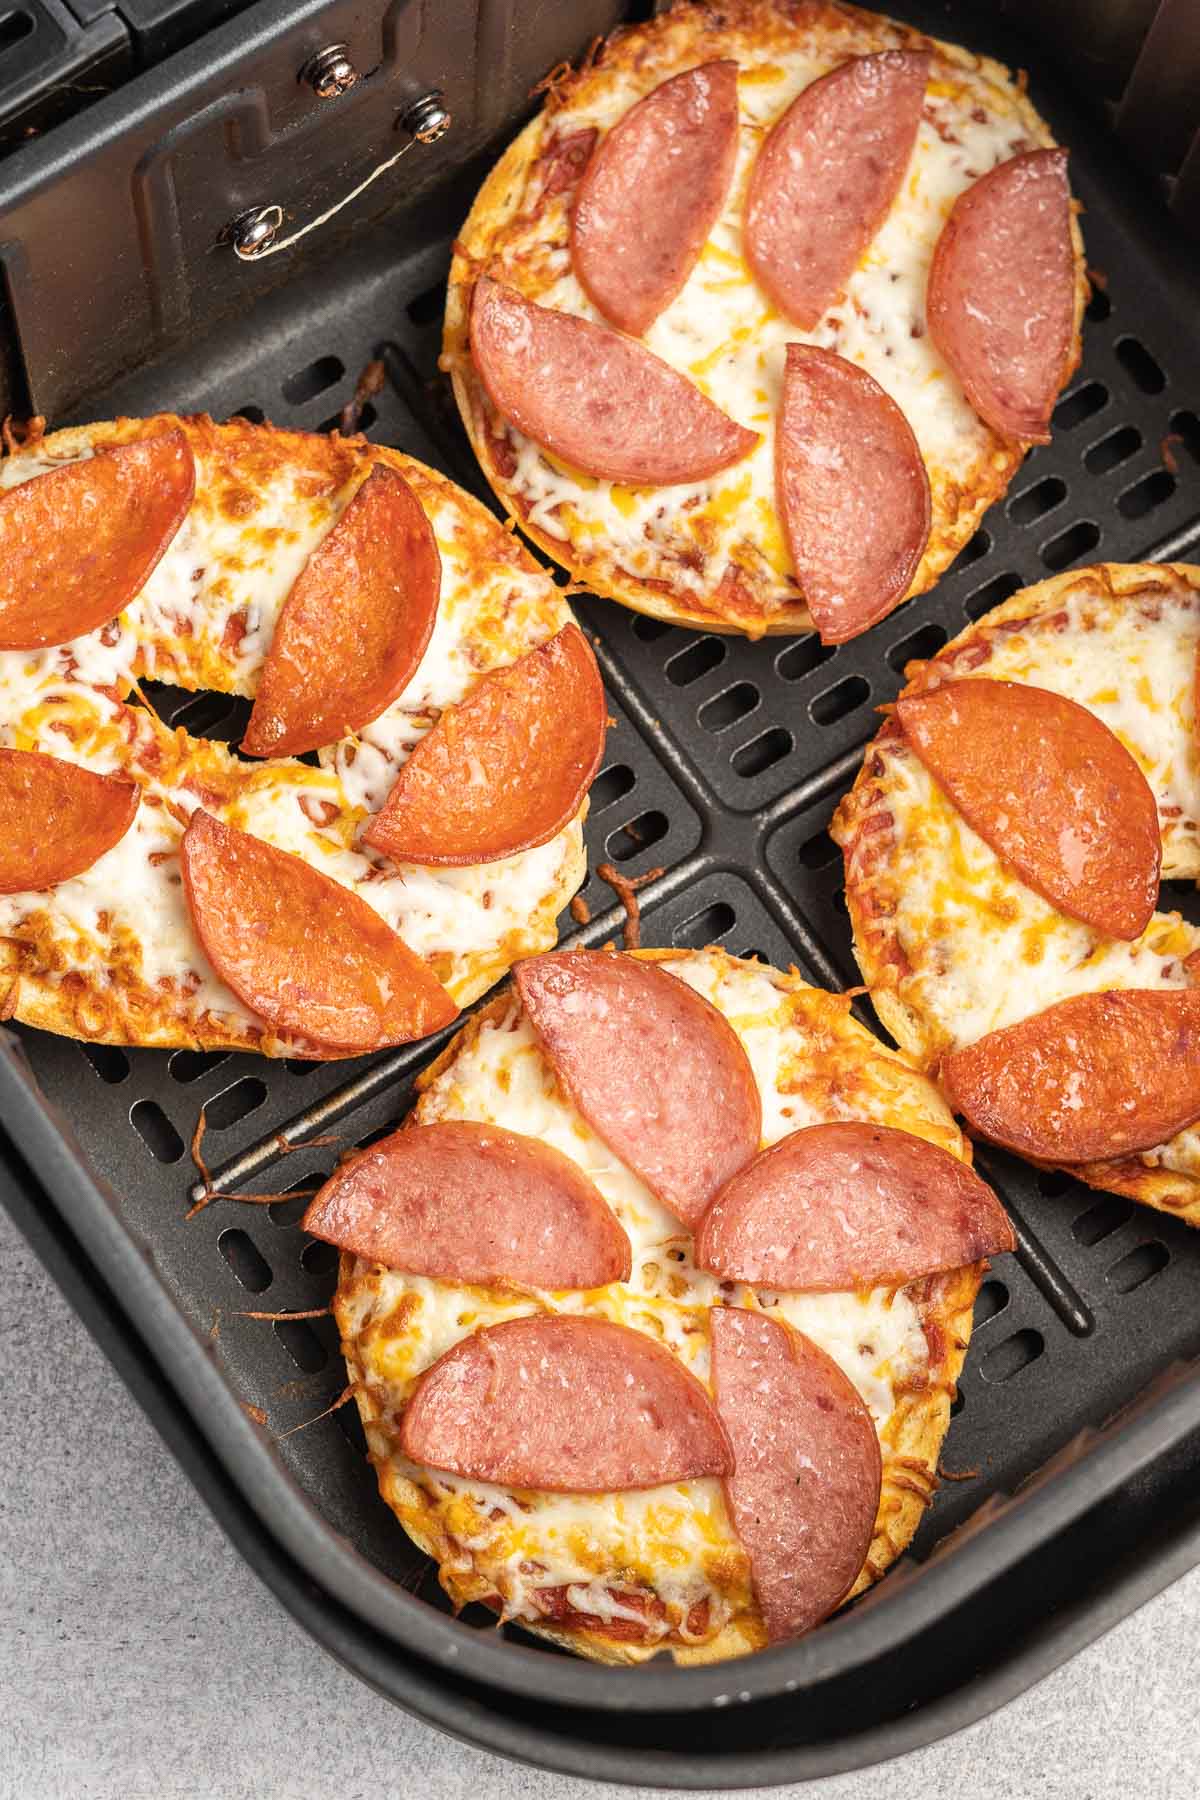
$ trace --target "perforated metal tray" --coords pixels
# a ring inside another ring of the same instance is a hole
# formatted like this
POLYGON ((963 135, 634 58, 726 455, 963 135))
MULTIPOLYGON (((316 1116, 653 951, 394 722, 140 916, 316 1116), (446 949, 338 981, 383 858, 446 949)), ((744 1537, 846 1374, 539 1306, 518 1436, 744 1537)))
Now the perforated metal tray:
MULTIPOLYGON (((287 1148, 331 1131, 348 1147, 391 1128, 402 1116, 429 1045, 351 1064, 272 1064, 245 1056, 87 1047, 21 1030, 0 1035, 0 1115, 15 1148, 3 1197, 96 1328, 255 1566, 331 1649, 395 1699, 476 1741, 577 1773, 691 1785, 736 1785, 850 1766, 946 1730, 1020 1685, 1197 1555, 1192 1498, 1200 1434, 1200 1233, 990 1151, 981 1160, 1016 1218, 1021 1246, 986 1282, 944 1461, 950 1471, 908 1558, 876 1593, 806 1641, 720 1670, 604 1671, 557 1654, 482 1612, 453 1621, 433 1575, 379 1500, 352 1407, 287 1436, 339 1395, 344 1377, 330 1320, 252 1321, 245 1308, 298 1312, 323 1305, 332 1290, 334 1253, 298 1232, 302 1199, 252 1206, 221 1201, 186 1221, 196 1172, 186 1151, 202 1104, 208 1109, 205 1151, 218 1187, 281 1193, 328 1173, 338 1149, 287 1148)), ((853 644, 826 651, 811 637, 754 644, 661 626, 594 599, 579 606, 602 661, 616 724, 592 795, 588 851, 632 876, 664 870, 641 894, 645 943, 728 946, 841 988, 856 979, 829 817, 908 658, 929 653, 1017 587, 1081 561, 1181 556, 1200 543, 1200 375, 1192 339, 1200 284, 1094 130, 1035 85, 1035 96, 1072 152, 1091 264, 1108 279, 1089 310, 1083 367, 1058 407, 1054 443, 1037 451, 938 588, 853 644)), ((399 237, 378 226, 338 265, 262 299, 226 332, 91 399, 85 417, 167 406, 328 429, 365 362, 381 355, 390 381, 363 416, 368 431, 480 487, 436 361, 449 231, 463 215, 477 171, 470 170, 399 237)), ((237 736, 238 703, 157 691, 164 715, 202 734, 237 736)), ((596 944, 617 936, 623 914, 594 874, 582 892, 596 915, 576 940, 596 944)))

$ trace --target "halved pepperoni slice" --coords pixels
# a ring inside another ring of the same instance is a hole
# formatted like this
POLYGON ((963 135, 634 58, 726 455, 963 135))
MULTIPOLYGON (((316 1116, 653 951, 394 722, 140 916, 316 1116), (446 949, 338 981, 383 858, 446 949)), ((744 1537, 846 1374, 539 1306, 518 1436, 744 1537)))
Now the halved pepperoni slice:
POLYGON ((761 1133, 761 1099, 743 1043, 723 1015, 679 978, 652 963, 596 951, 558 951, 518 963, 513 979, 544 1051, 577 1108, 602 1139, 684 1224, 693 1229, 717 1191, 756 1153, 761 1133))
POLYGON ((925 1275, 974 1263, 984 1256, 1014 1249, 1015 1240, 1007 1216, 992 1190, 964 1163, 939 1147, 906 1132, 869 1123, 845 1121, 801 1128, 758 1156, 727 1185, 706 1214, 696 1235, 695 1262, 721 1278, 779 1290, 833 1292, 903 1285, 925 1275))
POLYGON ((908 742, 975 832, 1035 890, 1064 912, 1114 939, 1133 940, 1145 930, 1156 907, 1161 863, 1161 838, 1156 800, 1135 759, 1107 726, 1085 707, 1056 693, 1024 684, 975 678, 949 682, 897 701, 896 713, 908 742))
POLYGON ((883 388, 864 370, 830 351, 808 345, 788 344, 776 440, 776 482, 778 506, 797 578, 823 643, 838 643, 856 636, 890 612, 904 598, 920 564, 929 535, 931 510, 928 475, 917 441, 903 413, 883 388))
POLYGON ((1067 1164, 1104 1161, 1157 1147, 1200 1120, 1200 989, 1133 990, 1077 995, 945 1057, 940 1075, 952 1104, 983 1137, 1031 1158, 1067 1164))
POLYGON ((733 1447, 736 1471, 723 1484, 734 1526, 750 1559, 753 1583, 769 1641, 778 1642, 810 1630, 836 1608, 857 1579, 870 1547, 881 1494, 882 1466, 878 1436, 864 1401, 836 1363, 812 1341, 779 1320, 731 1307, 716 1307, 711 1312, 712 1379, 719 1412, 733 1447))
POLYGON ((196 476, 191 449, 182 430, 175 429, 113 448, 101 447, 89 459, 60 466, 0 493, 0 650, 36 649, 61 644, 104 626, 136 598, 190 509, 196 476))
POLYGON ((397 860, 426 865, 481 864, 547 843, 576 815, 603 754, 607 713, 602 683, 591 648, 577 625, 571 624, 508 667, 486 675, 460 704, 447 708, 402 767, 383 807, 363 833, 363 841, 397 860))
POLYGON ((850 59, 800 92, 766 139, 753 169, 746 204, 744 241, 747 258, 760 285, 783 315, 806 331, 812 329, 842 289, 888 213, 903 180, 915 144, 930 65, 928 51, 889 51, 850 59))
POLYGON ((356 1054, 422 1037, 451 1022, 459 1010, 429 968, 362 898, 299 858, 196 809, 180 844, 184 891, 193 926, 214 969, 249 1010, 281 1032, 294 1034, 323 1053, 356 1054))
POLYGON ((934 343, 957 376, 973 409, 999 436, 1025 443, 1048 443, 1051 411, 1068 368, 1074 334, 1076 275, 1071 233, 1066 151, 1057 149, 1026 152, 1000 164, 960 195, 939 237, 927 281, 927 322, 934 343))
POLYGON ((496 1126, 464 1121, 442 1121, 397 1131, 340 1168, 315 1196, 303 1220, 304 1229, 365 1259, 411 1273, 454 1282, 493 1284, 507 1280, 544 1289, 589 1289, 630 1277, 631 1243, 597 1189, 573 1160, 546 1143, 496 1126))
POLYGON ((403 690, 415 672, 432 636, 439 600, 441 565, 434 533, 415 493, 399 473, 377 463, 311 556, 291 590, 277 622, 242 749, 253 756, 293 756, 317 749, 375 719, 403 690))
POLYGON ((135 782, 94 772, 45 753, 0 749, 0 893, 48 889, 87 870, 127 833, 138 807, 141 790, 135 782))
POLYGON ((627 112, 610 131, 589 164, 579 188, 571 225, 571 255, 577 277, 600 312, 620 329, 639 337, 683 288, 722 209, 734 169, 738 132, 737 63, 719 59, 685 71, 660 84, 627 112))
POLYGON ((465 1476, 510 1486, 557 1491, 624 1491, 730 1472, 733 1466, 727 1439, 706 1389, 671 1352, 639 1330, 591 1317, 543 1314, 486 1327, 456 1344, 422 1376, 403 1416, 401 1447, 414 1461, 465 1476))
POLYGON ((532 303, 507 286, 483 276, 476 282, 471 313, 471 347, 475 366, 496 409, 529 438, 578 469, 599 478, 644 485, 665 485, 702 480, 746 456, 760 438, 731 420, 682 375, 636 342, 578 317, 532 303))

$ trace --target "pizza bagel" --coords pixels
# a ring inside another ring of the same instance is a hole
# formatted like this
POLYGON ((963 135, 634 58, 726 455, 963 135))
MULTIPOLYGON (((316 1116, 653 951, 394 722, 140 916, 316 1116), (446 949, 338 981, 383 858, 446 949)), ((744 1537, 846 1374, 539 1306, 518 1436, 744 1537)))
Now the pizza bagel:
POLYGON ((831 644, 855 636, 939 578, 1020 466, 1028 444, 1047 441, 1054 400, 1077 364, 1087 283, 1066 158, 1023 90, 1002 66, 877 15, 827 0, 734 0, 727 5, 681 4, 613 36, 576 71, 553 82, 543 107, 488 176, 458 239, 449 283, 443 361, 486 479, 527 535, 592 590, 664 621, 755 636, 816 630, 831 644))
POLYGON ((38 423, 0 461, 0 976, 6 1016, 82 1039, 154 1046, 255 1049, 269 1055, 346 1056, 426 1036, 491 987, 518 958, 555 942, 557 915, 581 882, 586 791, 602 754, 606 709, 595 657, 553 582, 479 503, 414 459, 364 441, 162 414, 43 434, 38 423), (241 752, 163 724, 140 686, 148 680, 253 699, 241 752))
POLYGON ((458 1607, 479 1600, 506 1618, 601 1662, 639 1663, 662 1651, 683 1664, 715 1661, 798 1636, 879 1577, 910 1541, 930 1499, 986 1257, 1014 1247, 1002 1205, 971 1169, 969 1147, 936 1087, 852 1019, 849 1000, 805 985, 800 978, 711 948, 699 951, 558 951, 518 963, 512 985, 473 1017, 421 1079, 419 1100, 403 1128, 345 1162, 312 1200, 303 1225, 342 1251, 334 1314, 381 1492, 458 1607))
POLYGON ((927 663, 916 663, 830 829, 843 850, 855 952, 878 1014, 906 1053, 941 1077, 949 1100, 979 1135, 1031 1159, 1200 1225, 1200 930, 1159 894, 1161 881, 1195 883, 1200 874, 1200 747, 1196 710, 1200 567, 1103 564, 1057 576, 1020 592, 970 626, 927 663))

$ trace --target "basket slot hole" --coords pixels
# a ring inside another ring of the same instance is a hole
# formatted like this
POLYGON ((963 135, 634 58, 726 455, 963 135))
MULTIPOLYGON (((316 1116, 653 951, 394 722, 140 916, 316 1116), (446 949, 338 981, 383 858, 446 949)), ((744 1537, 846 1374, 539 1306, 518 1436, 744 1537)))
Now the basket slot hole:
POLYGON ((608 837, 605 847, 608 858, 614 862, 625 862, 660 841, 667 833, 670 824, 665 814, 656 809, 641 814, 608 837))
POLYGON ((1173 414, 1170 421, 1171 430, 1182 442, 1185 448, 1193 459, 1200 463, 1200 418, 1192 410, 1180 410, 1173 414))
POLYGON ((318 1190, 328 1178, 323 1171, 313 1171, 289 1184, 297 1190, 306 1190, 294 1194, 292 1198, 271 1203, 265 1210, 272 1225, 288 1229, 299 1223, 318 1190))
POLYGON ((356 1141, 355 1148, 364 1150, 394 1134, 397 1128, 396 1123, 389 1123, 376 1128, 356 1141))
POLYGON ((1132 425, 1126 425, 1111 432, 1088 449, 1084 459, 1087 470, 1094 475, 1103 475, 1117 467, 1140 450, 1143 440, 1140 431, 1132 425))
POLYGON ((596 815, 628 794, 635 785, 636 778, 633 771, 625 765, 615 764, 602 770, 592 785, 590 792, 591 812, 596 815))
POLYGON ((671 623, 646 615, 637 614, 632 620, 633 633, 644 642, 656 642, 673 629, 671 623))
POLYGON ((698 710, 698 721, 703 728, 713 734, 718 734, 744 718, 759 705, 760 698, 758 690, 752 683, 744 681, 734 684, 709 700, 698 710))
POLYGON ((345 365, 338 356, 328 355, 315 360, 286 378, 282 384, 282 395, 290 405, 299 406, 311 400, 341 380, 345 373, 345 365))
POLYGON ((268 1096, 265 1083, 257 1077, 244 1077, 206 1103, 205 1116, 207 1127, 217 1131, 226 1130, 262 1105, 268 1096))
POLYGON ((289 1058, 285 1060, 284 1066, 292 1076, 309 1076, 317 1069, 322 1066, 320 1059, 289 1058))
POLYGON ((445 283, 439 282, 416 295, 408 304, 406 308, 407 315, 414 324, 423 327, 440 320, 445 309, 446 295, 445 283))
POLYGON ((1133 1207, 1130 1202, 1115 1196, 1109 1196, 1093 1205, 1077 1217, 1072 1224, 1072 1234, 1081 1245, 1089 1248, 1100 1242, 1125 1225, 1132 1216, 1133 1207))
POLYGON ((970 620, 975 621, 993 608, 1001 604, 1022 586, 1021 577, 1013 572, 1005 572, 996 576, 969 595, 964 604, 964 611, 970 620))
POLYGON ((1086 309, 1086 319, 1093 324, 1103 323, 1110 317, 1112 309, 1111 299, 1105 289, 1096 284, 1092 290, 1086 309))
POLYGON ((229 1051, 205 1051, 185 1050, 173 1052, 168 1059, 168 1069, 173 1079, 182 1084, 192 1082, 228 1060, 229 1051))
POLYGON ((887 654, 888 664, 898 673, 902 673, 909 662, 916 660, 927 660, 936 654, 947 642, 947 631, 938 624, 930 622, 909 634, 891 647, 887 654))
POLYGON ((1009 1290, 1003 1281, 992 1279, 983 1283, 975 1303, 974 1322, 976 1327, 982 1326, 1007 1308, 1010 1300, 1009 1290))
POLYGON ((726 902, 714 902, 681 923, 672 933, 672 941, 676 946, 698 948, 717 942, 732 929, 736 921, 735 910, 726 902))
POLYGON ((1108 404, 1109 398, 1108 390, 1101 382, 1091 380, 1063 398, 1056 407, 1053 416, 1053 424, 1059 430, 1071 430, 1096 414, 1108 404))
POLYGON ((775 726, 736 749, 731 758, 731 765, 738 776, 744 778, 757 776, 789 755, 794 747, 792 736, 784 727, 775 726))
POLYGON ((717 637, 702 637, 671 657, 665 667, 665 673, 673 685, 680 687, 689 685, 718 667, 725 659, 727 652, 725 644, 717 637))
POLYGON ((832 865, 839 859, 841 852, 830 836, 827 830, 823 830, 801 843, 797 853, 798 859, 803 866, 813 872, 832 865))
POLYGON ((1106 1281, 1117 1293, 1129 1293, 1140 1287, 1160 1273, 1169 1264, 1170 1256, 1165 1246, 1157 1240, 1151 1240, 1137 1246, 1106 1270, 1106 1281))
POLYGON ((1140 519, 1170 498, 1176 490, 1176 479, 1167 469, 1158 469, 1151 472, 1120 494, 1117 504, 1123 516, 1130 519, 1140 519))
POLYGON ((247 404, 238 408, 230 417, 235 418, 241 418, 252 424, 259 425, 264 424, 266 417, 264 409, 254 404, 247 404))
POLYGON ((823 664, 834 654, 835 646, 822 644, 817 634, 812 632, 794 642, 779 654, 775 663, 776 671, 781 678, 788 681, 799 680, 823 664))
POLYGON ((1165 386, 1165 376, 1157 361, 1146 347, 1135 336, 1124 336, 1117 341, 1115 348, 1118 359, 1141 391, 1147 395, 1160 394, 1165 386))
POLYGON ((252 1293, 262 1293, 272 1282, 272 1269, 247 1233, 238 1227, 231 1227, 222 1232, 217 1241, 222 1255, 242 1286, 252 1293))
POLYGON ((1048 1198, 1059 1198, 1074 1187, 1074 1178, 1061 1170, 1046 1170, 1038 1173, 1036 1178, 1038 1188, 1042 1195, 1048 1198))
POLYGON ((992 547, 992 539, 990 533, 982 528, 976 531, 959 553, 953 566, 956 571, 970 567, 988 554, 992 547))
POLYGON ((1031 523, 1061 504, 1068 494, 1065 482, 1057 476, 1047 476, 1014 497, 1008 504, 1007 511, 1013 522, 1019 525, 1031 523))
POLYGON ((1039 1358, 1044 1352, 1045 1344, 1042 1334, 1034 1328, 1026 1328, 1015 1333, 988 1352, 979 1365, 979 1372, 982 1378, 994 1385, 1008 1381, 1039 1358))
POLYGON ((814 723, 824 726, 838 721, 863 704, 870 697, 870 686, 862 676, 854 675, 845 678, 810 701, 808 710, 814 723))
POLYGON ((1052 571, 1057 572, 1063 570, 1096 547, 1101 537, 1100 529, 1093 521, 1077 521, 1041 547, 1041 558, 1044 565, 1052 571))
POLYGON ((338 1247, 320 1240, 311 1240, 301 1253, 301 1264, 308 1273, 319 1275, 329 1274, 337 1265, 339 1257, 338 1247))
POLYGON ((769 964, 771 959, 766 952, 756 948, 748 947, 735 953, 743 960, 759 962, 765 964, 769 964))
POLYGON ((357 1405, 346 1404, 339 1407, 332 1417, 354 1451, 359 1462, 365 1461, 368 1454, 368 1448, 357 1405))
POLYGON ((957 1418, 965 1409, 965 1398, 962 1389, 958 1387, 950 1406, 950 1418, 957 1418))
MULTIPOLYGON (((379 415, 374 405, 368 400, 360 407, 356 432, 367 433, 377 421, 379 415)), ((324 422, 317 428, 319 432, 328 434, 336 430, 341 432, 343 415, 340 410, 324 422)))
POLYGON ((309 1323, 302 1320, 275 1320, 273 1326, 275 1334, 297 1366, 305 1373, 315 1373, 325 1368, 328 1362, 328 1352, 309 1323))
POLYGON ((164 1163, 172 1163, 179 1160, 184 1150, 183 1140, 161 1107, 153 1100, 144 1099, 135 1103, 130 1112, 130 1121, 138 1135, 157 1160, 164 1163))
POLYGON ((128 1056, 124 1050, 117 1046, 88 1043, 79 1046, 83 1056, 104 1082, 115 1086, 128 1077, 131 1065, 128 1056))

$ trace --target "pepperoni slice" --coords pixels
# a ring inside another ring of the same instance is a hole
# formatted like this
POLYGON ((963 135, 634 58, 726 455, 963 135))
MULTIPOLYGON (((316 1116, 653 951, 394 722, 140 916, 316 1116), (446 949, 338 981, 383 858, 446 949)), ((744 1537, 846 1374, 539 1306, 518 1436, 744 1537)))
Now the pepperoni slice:
POLYGON ((590 1289, 630 1277, 630 1241, 594 1185, 573 1160, 546 1143, 496 1126, 463 1121, 444 1121, 397 1131, 345 1165, 320 1189, 303 1219, 304 1230, 370 1261, 439 1280, 483 1284, 508 1280, 545 1289, 590 1289))
POLYGON ((858 1577, 870 1547, 880 1499, 882 1470, 879 1442, 871 1416, 857 1391, 831 1357, 802 1334, 766 1315, 719 1306, 710 1313, 713 1387, 734 1454, 736 1472, 725 1480, 726 1499, 734 1526, 750 1559, 753 1584, 770 1643, 794 1637, 815 1626, 838 1606, 858 1577))
POLYGON ((285 601, 261 675, 259 689, 241 749, 253 756, 295 756, 321 747, 377 718, 407 686, 428 646, 437 615, 441 574, 440 557, 432 528, 413 490, 398 472, 377 463, 313 553, 285 601))
POLYGON ((471 313, 471 347, 475 366, 496 409, 528 437, 579 470, 599 478, 640 485, 665 485, 702 480, 746 456, 760 438, 731 420, 682 375, 634 341, 578 317, 532 303, 507 286, 483 276, 476 282, 471 313))
POLYGON ((890 210, 909 163, 917 135, 931 59, 927 51, 891 51, 851 58, 797 96, 767 137, 752 171, 746 206, 744 237, 746 256, 761 287, 784 316, 805 330, 814 328, 847 281, 890 210))
POLYGON ((426 865, 483 864, 548 842, 576 815, 603 754, 607 713, 602 683, 591 648, 578 626, 571 624, 508 667, 486 675, 460 704, 446 709, 403 766, 383 806, 363 835, 363 841, 397 860, 426 865))
POLYGON ((141 791, 135 782, 94 772, 45 753, 0 748, 0 893, 48 889, 86 870, 125 835, 137 811, 141 791))
POLYGON ((760 1155, 732 1179, 707 1212, 696 1235, 696 1264, 723 1278, 781 1290, 828 1292, 868 1289, 878 1285, 901 1286, 928 1274, 961 1267, 1016 1246, 1008 1218, 992 1190, 967 1166, 945 1150, 907 1132, 863 1122, 836 1122, 799 1129, 760 1155))
POLYGON ((193 927, 213 968, 249 1010, 281 1032, 295 1035, 325 1053, 356 1054, 419 1038, 449 1023, 459 1011, 430 969, 359 896, 294 856, 196 809, 180 844, 184 892, 193 927))
POLYGON ((776 436, 776 483, 778 506, 796 574, 823 643, 839 643, 856 636, 890 612, 905 597, 920 564, 929 535, 931 507, 928 476, 917 441, 903 413, 883 388, 864 370, 826 349, 789 343, 776 436))
POLYGON ((997 166, 959 196, 939 237, 927 281, 927 321, 934 343, 959 380, 973 409, 999 436, 1025 443, 1048 443, 1051 411, 1067 372, 1075 330, 1075 262, 1071 234, 1066 151, 1056 149, 1025 152, 997 166))
POLYGON ((640 337, 682 289, 722 209, 734 170, 738 133, 737 63, 720 59, 694 67, 662 83, 629 110, 610 131, 589 164, 580 186, 572 217, 571 252, 576 275, 598 310, 619 329, 640 337))
POLYGON ((680 979, 652 963, 596 951, 560 951, 523 961, 514 970, 515 985, 542 1047, 574 1103, 600 1137, 685 1225, 693 1229, 716 1193, 757 1152, 761 1131, 761 1102, 750 1062, 737 1034, 721 1013, 680 979))
POLYGON ((968 823, 1034 889, 1062 911, 1110 937, 1132 941, 1143 932, 1155 912, 1161 863, 1161 839, 1156 801, 1136 761, 1108 727, 1086 708, 1056 693, 1028 685, 980 678, 950 682, 898 701, 895 710, 909 743, 968 823))
POLYGON ((402 1418, 401 1447, 412 1460, 468 1477, 517 1487, 561 1491, 624 1491, 730 1472, 733 1463, 724 1430, 706 1389, 671 1352, 639 1330, 591 1317, 540 1314, 482 1328, 444 1354, 422 1377, 402 1418))
POLYGON ((1068 1164, 1108 1160, 1154 1148, 1200 1120, 1200 989, 1113 990, 1073 997, 945 1057, 940 1074, 951 1104, 985 1137, 1030 1158, 1068 1164))
POLYGON ((175 430, 114 447, 101 447, 87 460, 63 465, 0 493, 0 650, 31 650, 61 644, 103 627, 139 594, 187 514, 194 493, 195 473, 191 449, 182 430, 175 430))

